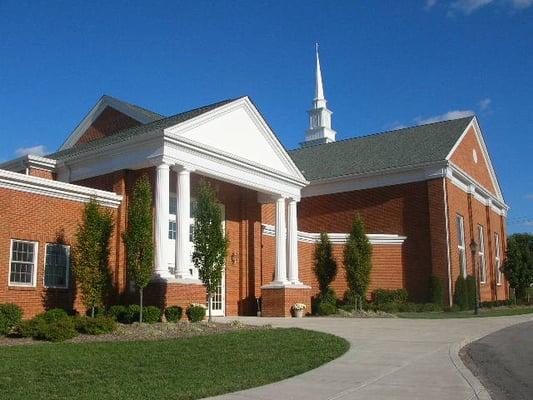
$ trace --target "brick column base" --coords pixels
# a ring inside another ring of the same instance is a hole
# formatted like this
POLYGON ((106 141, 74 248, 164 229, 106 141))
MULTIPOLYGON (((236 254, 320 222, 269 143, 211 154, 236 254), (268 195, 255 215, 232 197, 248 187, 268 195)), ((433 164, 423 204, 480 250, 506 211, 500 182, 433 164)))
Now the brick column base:
POLYGON ((261 294, 262 298, 261 305, 261 315, 265 317, 292 317, 292 306, 296 303, 303 303, 307 305, 306 314, 311 314, 311 290, 310 286, 298 285, 294 287, 289 286, 283 287, 261 287, 261 294))
POLYGON ((200 284, 187 284, 174 282, 158 281, 152 281, 145 290, 145 304, 155 305, 161 308, 165 308, 171 306, 177 306, 182 307, 184 312, 191 303, 195 303, 206 304, 206 291, 204 286, 200 284))

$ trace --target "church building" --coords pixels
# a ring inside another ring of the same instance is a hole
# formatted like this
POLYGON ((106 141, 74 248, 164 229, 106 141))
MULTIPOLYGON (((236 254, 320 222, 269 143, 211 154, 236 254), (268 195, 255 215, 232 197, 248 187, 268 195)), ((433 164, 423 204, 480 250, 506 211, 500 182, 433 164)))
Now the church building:
POLYGON ((191 231, 197 187, 202 178, 211 182, 223 207, 224 228, 229 240, 224 276, 212 303, 215 315, 242 315, 289 316, 293 303, 302 302, 309 306, 319 288, 313 271, 315 247, 321 232, 328 232, 340 270, 332 286, 341 298, 347 287, 343 266, 343 251, 354 216, 361 215, 373 250, 370 292, 379 288, 405 288, 413 301, 426 302, 430 275, 435 275, 441 280, 447 303, 452 304, 456 278, 474 274, 474 265, 478 268, 481 300, 508 299, 510 287, 501 271, 506 243, 506 206, 477 118, 472 116, 337 141, 323 87, 318 51, 316 57, 316 89, 303 142, 298 149, 287 150, 249 97, 229 99, 167 117, 110 96, 103 96, 55 152, 44 157, 31 154, 0 164, 0 282, 0 303, 15 302, 22 307, 26 318, 53 307, 85 311, 71 273, 70 253, 86 202, 92 198, 111 211, 114 219, 110 264, 113 288, 112 303, 136 302, 137 294, 128 279, 122 235, 127 226, 128 206, 135 180, 146 173, 153 188, 154 242, 154 278, 146 292, 147 302, 163 307, 207 302, 205 290, 192 263, 191 231), (471 252, 470 242, 479 244, 475 253, 471 252))

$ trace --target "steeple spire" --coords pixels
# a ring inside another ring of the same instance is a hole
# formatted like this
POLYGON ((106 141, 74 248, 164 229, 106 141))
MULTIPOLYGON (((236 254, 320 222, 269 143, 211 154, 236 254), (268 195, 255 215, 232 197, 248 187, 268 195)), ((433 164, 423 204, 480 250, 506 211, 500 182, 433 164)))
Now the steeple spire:
POLYGON ((318 144, 327 143, 335 141, 336 132, 331 129, 331 116, 332 112, 327 108, 327 102, 324 96, 323 82, 319 54, 319 46, 316 42, 315 52, 316 50, 316 78, 315 97, 312 104, 312 109, 308 111, 310 120, 308 129, 305 136, 305 141, 301 143, 302 147, 314 144, 318 144))
POLYGON ((316 85, 315 96, 315 100, 320 100, 324 99, 323 85, 322 80, 322 76, 320 64, 319 53, 319 45, 320 44, 316 43, 316 85))

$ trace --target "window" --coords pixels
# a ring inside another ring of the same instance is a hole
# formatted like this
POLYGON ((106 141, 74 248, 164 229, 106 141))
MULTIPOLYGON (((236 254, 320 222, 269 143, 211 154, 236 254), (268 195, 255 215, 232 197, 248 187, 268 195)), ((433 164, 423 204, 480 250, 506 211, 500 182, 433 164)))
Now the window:
POLYGON ((35 279, 37 264, 36 266, 38 247, 38 243, 34 242, 18 240, 12 240, 11 245, 11 257, 9 278, 9 282, 11 285, 22 286, 35 286, 35 279))
POLYGON ((497 286, 502 284, 502 273, 500 268, 501 268, 500 247, 500 242, 498 233, 495 233, 495 254, 496 282, 497 286))
POLYGON ((484 250, 485 250, 484 235, 483 226, 478 224, 479 251, 478 249, 479 258, 479 262, 480 280, 481 283, 486 283, 487 279, 486 268, 486 264, 484 250))
POLYGON ((172 240, 176 240, 176 222, 174 221, 169 221, 169 227, 168 234, 168 238, 172 240))
POLYGON ((464 220, 463 215, 457 214, 457 233, 458 249, 459 265, 461 269, 462 275, 465 279, 467 274, 466 257, 465 239, 464 226, 464 220))
POLYGON ((68 284, 70 263, 70 247, 65 245, 57 244, 46 244, 45 269, 44 286, 51 288, 67 288, 68 284))

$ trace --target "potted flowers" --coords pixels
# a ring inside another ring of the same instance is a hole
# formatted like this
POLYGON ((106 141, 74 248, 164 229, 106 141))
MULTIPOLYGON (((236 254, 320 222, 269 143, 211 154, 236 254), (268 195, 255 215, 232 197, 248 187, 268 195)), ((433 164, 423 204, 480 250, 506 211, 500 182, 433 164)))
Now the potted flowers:
POLYGON ((297 303, 292 306, 292 309, 295 317, 298 318, 302 318, 307 307, 306 306, 304 303, 297 303))

